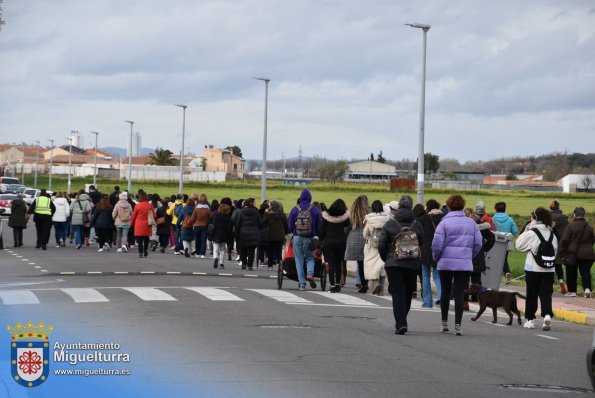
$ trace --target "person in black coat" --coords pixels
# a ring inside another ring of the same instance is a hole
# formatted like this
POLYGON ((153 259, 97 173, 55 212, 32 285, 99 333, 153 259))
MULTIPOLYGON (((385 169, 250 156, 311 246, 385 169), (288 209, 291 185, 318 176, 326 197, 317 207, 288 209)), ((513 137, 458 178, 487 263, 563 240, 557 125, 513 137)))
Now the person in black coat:
POLYGON ((208 238, 213 242, 214 268, 224 268, 224 263, 226 255, 228 242, 233 239, 233 226, 231 222, 230 210, 230 206, 222 201, 217 210, 210 218, 207 228, 207 232, 208 238))
MULTIPOLYGON (((258 266, 264 266, 265 258, 269 255, 267 251, 266 228, 261 228, 260 233, 259 239, 259 243, 257 249, 257 258, 258 266)), ((258 210, 262 221, 264 224, 264 217, 270 206, 269 200, 264 200, 260 206, 258 210)))
MULTIPOLYGON (((231 254, 234 247, 234 240, 235 240, 233 232, 233 221, 232 224, 232 233, 227 242, 227 257, 228 261, 232 261, 232 257, 231 254)), ((230 220, 233 219, 233 213, 235 209, 235 208, 232 201, 230 197, 225 197, 220 200, 220 205, 225 204, 230 208, 229 212, 230 220)))
MULTIPOLYGON (((481 251, 472 259, 473 265, 473 270, 471 274, 471 284, 475 284, 482 285, 481 274, 486 271, 486 265, 485 256, 495 244, 495 237, 490 228, 490 224, 486 222, 482 222, 480 217, 473 213, 473 209, 466 209, 465 211, 466 215, 469 211, 469 216, 477 223, 482 237, 483 243, 481 251)), ((471 297, 472 301, 477 301, 477 297, 471 297)))
POLYGON ((173 219, 173 215, 168 215, 167 211, 170 205, 171 198, 164 198, 162 204, 157 208, 156 213, 157 221, 156 233, 159 238, 159 242, 160 252, 164 253, 166 248, 167 248, 171 232, 171 224, 173 219))
POLYGON ((235 225, 235 232, 236 240, 240 242, 240 256, 242 263, 242 269, 248 268, 248 270, 252 271, 254 262, 255 250, 260 241, 260 231, 262 228, 262 220, 258 210, 254 207, 254 198, 249 198, 244 201, 244 206, 239 212, 235 225))
POLYGON ((287 217, 283 211, 282 205, 277 201, 271 201, 265 213, 263 219, 263 229, 265 233, 266 249, 268 257, 268 270, 273 272, 273 264, 280 264, 282 259, 282 249, 285 241, 285 237, 289 232, 287 217))
POLYGON ((112 215, 112 208, 109 203, 108 195, 103 195, 94 209, 91 222, 91 226, 94 227, 97 236, 98 252, 109 251, 111 247, 110 243, 111 243, 113 235, 114 221, 112 215))
MULTIPOLYGON (((423 204, 416 204, 413 209, 417 222, 421 224, 424 232, 424 242, 421 248, 421 256, 420 279, 422 290, 422 296, 423 300, 422 305, 423 308, 433 308, 433 302, 430 278, 431 266, 433 262, 431 246, 435 230, 432 218, 426 212, 423 204)), ((439 279, 438 273, 434 271, 434 280, 439 279)))
POLYGON ((23 195, 19 194, 16 199, 11 201, 11 214, 9 217, 8 226, 13 229, 14 247, 19 247, 23 246, 23 231, 27 226, 28 221, 28 217, 27 212, 28 210, 26 202, 22 199, 23 195))
POLYGON ((329 274, 330 292, 335 293, 340 292, 341 288, 342 267, 346 246, 347 236, 344 231, 350 226, 349 215, 345 202, 341 199, 336 199, 326 211, 323 211, 319 230, 319 237, 322 244, 325 261, 329 264, 330 269, 329 274))
POLYGON ((397 236, 406 226, 415 233, 420 250, 424 243, 424 233, 422 225, 416 221, 412 208, 412 197, 403 194, 398 203, 394 201, 389 204, 391 211, 391 216, 384 226, 381 233, 378 248, 381 259, 385 262, 385 267, 389 283, 389 292, 392 297, 395 322, 395 333, 403 335, 408 331, 407 316, 410 309, 413 293, 416 288, 417 276, 421 263, 421 253, 408 259, 397 259, 394 243, 397 236))

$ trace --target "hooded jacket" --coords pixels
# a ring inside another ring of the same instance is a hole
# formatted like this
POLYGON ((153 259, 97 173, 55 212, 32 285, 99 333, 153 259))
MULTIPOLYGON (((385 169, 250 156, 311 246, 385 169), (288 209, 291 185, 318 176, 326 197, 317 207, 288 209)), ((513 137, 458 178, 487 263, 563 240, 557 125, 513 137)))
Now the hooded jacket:
POLYGON ((225 243, 229 241, 233 236, 233 226, 231 222, 231 217, 229 213, 224 213, 220 211, 216 211, 211 218, 210 222, 213 226, 213 236, 212 238, 213 242, 221 242, 225 243))
POLYGON ((83 217, 83 213, 90 213, 93 207, 92 203, 91 203, 87 194, 80 194, 78 199, 72 201, 70 207, 70 212, 72 216, 71 225, 84 225, 83 217))
POLYGON ((326 211, 322 213, 319 231, 319 239, 326 244, 346 244, 347 236, 345 233, 345 229, 350 225, 349 218, 349 211, 347 211, 341 215, 333 216, 326 211))
POLYGON ((261 217, 257 209, 253 206, 249 205, 240 210, 235 226, 235 233, 242 247, 258 247, 260 240, 260 231, 262 227, 262 222, 261 217))
POLYGON ((394 267, 399 267, 414 270, 418 270, 421 264, 421 258, 412 260, 397 260, 394 255, 395 251, 393 244, 395 238, 400 231, 402 227, 410 227, 416 233, 420 248, 422 247, 424 242, 423 231, 423 227, 419 222, 415 222, 415 217, 413 211, 408 208, 401 208, 396 211, 393 211, 391 216, 384 226, 381 233, 378 248, 380 257, 385 263, 385 268, 394 267))
POLYGON ((263 225, 266 232, 266 242, 285 242, 285 235, 289 233, 287 217, 283 212, 279 212, 269 211, 264 214, 263 221, 263 225))
MULTIPOLYGON (((296 235, 296 227, 295 225, 299 211, 298 208, 302 210, 306 209, 311 205, 312 197, 310 192, 308 189, 304 189, 301 193, 299 198, 298 205, 294 206, 290 212, 288 220, 288 228, 292 234, 296 235)), ((312 207, 311 212, 312 221, 311 226, 312 232, 310 237, 319 237, 319 225, 321 221, 321 211, 316 207, 312 207)))
MULTIPOLYGON (((547 241, 553 233, 552 229, 541 222, 537 222, 534 224, 529 224, 524 232, 520 234, 516 241, 516 249, 522 252, 527 252, 524 269, 525 271, 540 272, 555 272, 555 267, 547 268, 543 268, 536 263, 534 257, 538 250, 540 245, 540 239, 535 233, 530 230, 535 229, 539 230, 545 240, 547 241)), ((554 234, 552 243, 557 253, 558 241, 554 234)))
POLYGON ((57 198, 53 201, 56 210, 52 217, 52 221, 57 222, 66 222, 68 217, 70 216, 70 206, 66 198, 61 197, 57 198))
POLYGON ((515 236, 517 235, 518 231, 516 224, 512 218, 504 212, 499 212, 494 214, 493 218, 494 226, 495 230, 500 232, 511 233, 515 236))
POLYGON ((483 244, 483 239, 476 223, 470 218, 465 216, 464 211, 451 211, 444 216, 436 229, 432 245, 433 258, 437 261, 437 269, 447 271, 473 271, 472 259, 479 253, 483 244))
POLYGON ((560 248, 559 253, 562 257, 568 252, 576 252, 576 260, 595 260, 595 254, 593 248, 595 241, 593 228, 582 218, 575 218, 565 229, 560 242, 560 248))
POLYGON ((150 202, 144 200, 136 204, 133 211, 131 220, 131 224, 134 228, 134 237, 148 237, 152 235, 152 227, 148 223, 148 213, 152 211, 153 218, 156 219, 156 213, 154 208, 150 202))
POLYGON ((380 229, 381 230, 389 219, 388 215, 384 213, 370 213, 365 216, 364 221, 363 237, 366 242, 364 249, 364 271, 365 279, 375 280, 384 275, 384 266, 385 264, 381 257, 377 248, 370 245, 370 239, 376 229, 380 229))
POLYGON ((113 209, 112 213, 112 217, 114 220, 115 227, 119 227, 130 226, 131 222, 131 217, 133 212, 132 206, 131 206, 126 199, 119 199, 113 209), (129 210, 130 218, 126 221, 122 221, 121 216, 126 208, 129 210))
POLYGON ((95 207, 95 211, 93 213, 92 221, 92 225, 97 229, 112 229, 114 226, 114 222, 112 216, 112 207, 102 208, 95 207))
POLYGON ((28 220, 27 215, 28 208, 26 202, 22 198, 18 198, 11 201, 11 213, 8 223, 9 227, 18 228, 26 228, 28 220))

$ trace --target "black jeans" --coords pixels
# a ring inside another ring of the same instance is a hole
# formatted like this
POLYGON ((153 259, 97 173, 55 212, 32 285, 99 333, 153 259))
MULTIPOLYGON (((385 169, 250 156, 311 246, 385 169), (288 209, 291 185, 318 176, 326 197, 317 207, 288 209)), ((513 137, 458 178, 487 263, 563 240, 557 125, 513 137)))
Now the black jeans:
POLYGON ((393 309, 393 313, 395 320, 395 330, 398 330, 402 327, 407 327, 407 316, 410 310, 413 293, 416 288, 418 271, 399 267, 385 267, 389 284, 388 290, 392 297, 393 309))
POLYGON ((17 247, 21 245, 22 245, 23 235, 23 228, 21 227, 11 227, 13 228, 13 232, 14 246, 17 247))
POLYGON ((566 279, 564 277, 564 273, 562 264, 557 264, 556 262, 555 267, 555 273, 558 280, 558 281, 566 279))
POLYGON ((41 246, 45 247, 48 244, 50 236, 52 224, 52 219, 50 215, 43 215, 37 214, 35 223, 37 236, 36 246, 41 246))
POLYGON ((505 257, 503 269, 503 273, 505 274, 510 273, 510 267, 508 261, 508 256, 509 252, 507 251, 505 255, 505 257))
POLYGON ((104 244, 107 243, 111 246, 111 241, 113 234, 112 235, 112 231, 111 227, 110 229, 95 228, 95 230, 97 237, 97 242, 99 246, 99 247, 103 247, 104 244))
POLYGON ((241 246, 240 249, 240 257, 242 264, 243 268, 245 266, 252 268, 254 263, 255 251, 256 247, 254 246, 241 246))
POLYGON ((147 256, 148 252, 148 248, 150 237, 148 236, 137 236, 136 239, 138 247, 138 253, 147 256))
POLYGON ((590 271, 593 261, 591 260, 578 260, 577 258, 576 264, 571 266, 572 265, 566 265, 566 271, 567 277, 566 281, 567 283, 568 291, 576 293, 577 289, 577 269, 580 274, 582 282, 583 289, 587 289, 592 290, 591 281, 591 276, 590 271))
POLYGON ((528 320, 534 320, 538 304, 538 297, 541 305, 541 316, 549 315, 553 318, 552 303, 554 272, 541 272, 525 271, 526 293, 526 299, 525 318, 528 320))
POLYGON ((329 264, 329 282, 331 286, 333 286, 341 283, 341 279, 343 267, 342 266, 344 258, 346 243, 324 243, 323 248, 323 252, 325 261, 329 264))
POLYGON ((357 263, 357 268, 359 275, 362 287, 366 287, 368 286, 368 282, 365 278, 364 271, 364 261, 362 260, 363 261, 358 260, 357 263))
POLYGON ((465 289, 468 283, 470 275, 470 271, 444 271, 439 271, 441 284, 441 293, 440 302, 442 321, 448 321, 448 315, 450 303, 451 291, 455 302, 455 324, 461 325, 464 308, 465 289))
POLYGON ((267 252, 268 254, 268 266, 272 268, 274 264, 280 264, 282 259, 282 250, 283 244, 284 242, 280 241, 282 242, 268 242, 267 252))

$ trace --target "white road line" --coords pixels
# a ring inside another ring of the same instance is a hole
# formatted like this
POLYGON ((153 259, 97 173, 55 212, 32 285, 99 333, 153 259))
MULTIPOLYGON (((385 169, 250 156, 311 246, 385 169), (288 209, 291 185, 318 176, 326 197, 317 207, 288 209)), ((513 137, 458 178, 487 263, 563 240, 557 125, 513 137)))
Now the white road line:
MULTIPOLYGON (((37 263, 31 262, 27 263, 30 265, 34 265, 37 263)), ((36 266, 35 268, 37 268, 36 266)), ((39 268, 41 268, 40 266, 39 268)))
POLYGON ((348 305, 365 306, 374 307, 378 306, 377 304, 355 297, 346 294, 340 293, 321 292, 315 291, 308 291, 311 293, 319 295, 338 302, 342 304, 348 305))
POLYGON ((210 300, 215 301, 245 301, 245 300, 225 290, 220 289, 211 287, 186 287, 184 288, 198 293, 210 300))
POLYGON ((308 300, 291 293, 285 291, 272 289, 246 289, 246 290, 255 292, 265 296, 273 299, 277 301, 289 304, 298 304, 313 303, 308 300))
POLYGON ((18 255, 15 257, 19 258, 23 258, 23 256, 22 255, 18 255))
POLYGON ((538 334, 534 334, 537 336, 542 337, 548 339, 555 340, 559 340, 561 339, 551 336, 544 335, 538 334))
POLYGON ((363 305, 357 305, 337 304, 333 304, 311 303, 302 303, 288 302, 285 304, 292 305, 317 306, 326 307, 331 307, 352 308, 356 308, 379 309, 387 309, 392 310, 392 307, 377 306, 363 305))
POLYGON ((35 304, 39 304, 39 300, 31 291, 25 290, 13 290, 11 291, 0 291, 0 297, 5 305, 35 304))
POLYGON ((134 294, 140 298, 145 301, 178 301, 174 297, 158 289, 153 288, 133 287, 123 287, 122 289, 126 290, 134 294))
POLYGON ((107 302, 109 301, 105 296, 98 291, 94 289, 88 288, 63 288, 62 291, 67 294, 77 303, 107 302))

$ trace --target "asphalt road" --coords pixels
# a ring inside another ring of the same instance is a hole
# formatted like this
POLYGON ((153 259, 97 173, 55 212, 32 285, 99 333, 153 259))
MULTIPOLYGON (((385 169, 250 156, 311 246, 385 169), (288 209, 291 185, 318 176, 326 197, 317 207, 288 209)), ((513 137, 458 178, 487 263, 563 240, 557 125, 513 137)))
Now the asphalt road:
MULTIPOLYGON (((342 294, 328 294, 319 289, 298 292, 296 282, 285 280, 282 290, 277 290, 275 273, 241 271, 235 262, 228 263, 222 276, 212 268, 212 261, 150 252, 148 259, 139 259, 136 253, 98 253, 94 248, 53 248, 44 251, 33 249, 33 228, 28 228, 23 248, 12 249, 10 229, 4 231, 5 250, 0 252, 0 321, 10 324, 29 321, 53 323, 52 342, 116 342, 131 358, 130 362, 113 366, 132 370, 131 376, 98 376, 76 379, 78 392, 68 390, 74 379, 53 375, 30 396, 81 396, 79 391, 108 391, 111 385, 128 392, 124 396, 226 396, 293 397, 316 396, 339 397, 416 397, 427 396, 538 397, 544 393, 526 385, 558 386, 578 389, 570 393, 579 394, 590 387, 585 365, 585 354, 591 343, 593 330, 589 327, 554 321, 551 331, 529 330, 517 326, 493 325, 489 323, 490 317, 485 315, 476 323, 470 321, 471 313, 465 313, 462 337, 439 333, 440 317, 438 311, 421 309, 417 300, 409 316, 409 333, 404 336, 395 335, 390 297, 357 294, 350 279, 342 294)), ((0 363, 0 396, 20 397, 24 389, 11 381, 7 364, 0 363)), ((5 346, 0 350, 1 360, 7 361, 8 333, 5 346)), ((550 389, 547 396, 561 396, 564 392, 550 389)), ((68 368, 65 364, 54 364, 53 368, 68 368)))

